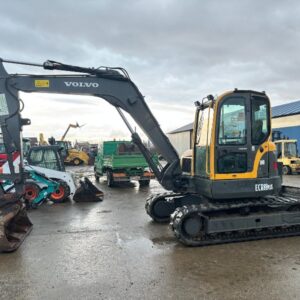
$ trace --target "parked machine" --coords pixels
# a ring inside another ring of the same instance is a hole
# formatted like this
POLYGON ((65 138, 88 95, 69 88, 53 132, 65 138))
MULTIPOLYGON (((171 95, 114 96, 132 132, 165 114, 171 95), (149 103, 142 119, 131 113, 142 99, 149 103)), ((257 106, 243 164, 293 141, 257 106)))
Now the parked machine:
POLYGON ((283 167, 282 171, 284 175, 287 175, 295 173, 300 174, 300 160, 297 147, 297 142, 299 142, 295 139, 290 139, 282 136, 281 132, 277 130, 272 132, 272 137, 274 142, 276 146, 277 154, 277 161, 281 163, 282 163, 283 167))
POLYGON ((71 173, 65 170, 64 163, 61 154, 61 148, 56 145, 50 145, 48 146, 42 146, 30 148, 27 159, 29 165, 24 168, 28 170, 33 170, 41 174, 44 174, 49 179, 58 183, 58 185, 54 191, 50 194, 49 198, 55 203, 60 203, 65 201, 69 197, 77 202, 93 202, 102 200, 103 193, 92 185, 93 184, 87 179, 80 182, 80 187, 76 189, 76 182, 71 173))
POLYGON ((277 160, 283 164, 283 174, 286 175, 295 173, 300 174, 300 159, 298 155, 297 144, 297 140, 291 140, 278 140, 274 142, 276 146, 277 152, 277 160))
POLYGON ((69 165, 73 165, 77 166, 83 163, 87 165, 89 161, 89 157, 87 153, 83 151, 75 149, 72 145, 70 141, 55 141, 55 144, 61 147, 62 149, 62 154, 64 159, 64 163, 69 165))
POLYGON ((52 201, 57 203, 62 202, 70 196, 73 197, 76 191, 75 181, 70 173, 66 172, 60 152, 61 150, 59 146, 55 145, 50 145, 46 146, 41 146, 31 147, 28 153, 27 158, 28 165, 24 169, 30 170, 34 170, 38 172, 43 174, 49 178, 58 182, 59 182, 59 187, 49 196, 52 201))
POLYGON ((80 125, 78 123, 74 124, 69 124, 65 132, 61 138, 61 140, 54 142, 58 145, 63 148, 62 153, 64 159, 64 163, 77 166, 83 163, 87 165, 89 161, 89 157, 87 153, 83 151, 76 149, 73 147, 71 142, 70 141, 66 141, 65 139, 71 127, 72 128, 80 128, 84 126, 85 125, 80 125))
MULTIPOLYGON (((47 177, 44 173, 41 173, 35 170, 28 165, 26 165, 24 171, 25 175, 24 192, 24 197, 25 203, 27 208, 36 208, 45 200, 53 194, 60 189, 60 184, 47 177)), ((5 170, 9 171, 8 160, 7 155, 3 141, 2 134, 0 140, 0 167, 5 170)), ((26 158, 30 149, 30 144, 29 139, 22 138, 23 154, 26 158)), ((13 187, 11 180, 3 180, 2 185, 3 189, 7 192, 13 187)), ((13 155, 13 160, 18 159, 18 155, 13 155)))
MULTIPOLYGON (((163 187, 172 192, 153 196, 146 202, 146 210, 153 219, 159 222, 171 220, 171 226, 177 239, 186 245, 197 246, 258 239, 296 235, 300 234, 300 200, 299 189, 283 186, 276 158, 274 143, 270 141, 271 131, 270 101, 265 93, 246 90, 236 90, 225 93, 216 98, 207 95, 201 102, 196 102, 196 109, 191 174, 183 174, 177 152, 161 129, 158 123, 145 102, 144 98, 125 70, 120 68, 85 68, 49 61, 42 64, 34 64, 5 60, 1 61, 8 63, 19 63, 43 68, 49 70, 71 71, 86 74, 68 75, 26 75, 8 74, 0 63, 0 93, 1 109, 0 118, 4 141, 10 161, 14 152, 20 150, 21 132, 22 125, 30 123, 20 117, 19 101, 18 96, 19 91, 90 95, 103 99, 115 106, 131 133, 133 142, 138 146, 157 179, 163 187), (122 110, 130 114, 147 135, 157 150, 168 163, 162 167, 152 160, 152 156, 126 118, 122 110)), ((19 239, 18 246, 30 228, 20 200, 23 194, 24 178, 23 167, 15 168, 10 164, 11 174, 2 173, 0 178, 12 178, 15 187, 14 192, 0 194, 2 226, 1 231, 2 240, 9 249, 16 249, 16 243, 12 245, 9 237, 15 234, 16 225, 24 227, 23 234, 19 239), (16 208, 13 214, 7 214, 12 208, 16 208)), ((2 250, 6 250, 2 241, 2 250)))
MULTIPOLYGON (((154 178, 154 175, 149 168, 149 166, 143 155, 135 144, 130 141, 104 141, 100 147, 95 160, 94 169, 94 173, 97 181, 98 179, 105 174, 107 178, 107 186, 112 187, 118 182, 128 182, 131 180, 138 180, 141 187, 142 186, 149 186, 150 180, 154 178)), ((156 155, 153 155, 153 161, 159 162, 156 155)))
POLYGON ((58 145, 62 150, 61 149, 61 154, 63 158, 65 164, 69 165, 73 165, 77 166, 81 164, 85 164, 87 165, 89 161, 89 157, 88 154, 83 151, 77 149, 73 147, 71 142, 66 140, 65 139, 66 136, 70 129, 71 128, 79 128, 83 126, 85 126, 84 125, 74 124, 69 124, 66 131, 64 133, 61 138, 61 140, 57 140, 53 137, 49 137, 48 142, 45 141, 43 133, 40 133, 39 140, 39 144, 42 145, 58 145))

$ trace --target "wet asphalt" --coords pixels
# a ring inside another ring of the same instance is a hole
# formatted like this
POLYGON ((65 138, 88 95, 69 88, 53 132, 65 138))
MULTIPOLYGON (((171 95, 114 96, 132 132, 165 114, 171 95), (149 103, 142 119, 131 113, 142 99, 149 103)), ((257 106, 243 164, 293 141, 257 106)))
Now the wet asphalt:
MULTIPOLYGON (((13 253, 0 255, 0 299, 300 299, 300 237, 267 240, 194 248, 185 247, 176 241, 167 225, 154 224, 146 214, 144 208, 145 200, 150 194, 163 191, 156 181, 152 181, 149 188, 139 188, 138 184, 125 185, 111 189, 102 181, 97 186, 105 192, 104 202, 95 203, 68 203, 53 205, 45 204, 28 214, 35 226, 19 250, 13 253)), ((286 176, 285 183, 300 186, 300 176, 286 176)))

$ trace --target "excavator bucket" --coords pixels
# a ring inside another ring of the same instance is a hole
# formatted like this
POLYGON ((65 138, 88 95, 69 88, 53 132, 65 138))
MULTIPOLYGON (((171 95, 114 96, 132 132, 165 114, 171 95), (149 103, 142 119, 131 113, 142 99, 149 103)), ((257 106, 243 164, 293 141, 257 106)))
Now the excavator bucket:
POLYGON ((31 231, 33 226, 29 218, 28 218, 25 206, 22 202, 19 201, 14 203, 8 203, 1 207, 0 208, 0 252, 11 252, 16 250, 22 243, 26 237, 31 231))
POLYGON ((79 181, 80 185, 80 186, 76 191, 74 195, 73 200, 76 202, 98 202, 103 200, 103 192, 96 187, 86 176, 83 181, 81 180, 79 181))

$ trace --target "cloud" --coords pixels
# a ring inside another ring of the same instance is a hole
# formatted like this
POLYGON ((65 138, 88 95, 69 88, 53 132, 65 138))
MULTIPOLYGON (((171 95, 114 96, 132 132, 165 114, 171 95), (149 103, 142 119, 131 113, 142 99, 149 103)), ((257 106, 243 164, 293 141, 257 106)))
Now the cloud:
MULTIPOLYGON (((300 48, 300 5, 298 1, 260 0, 197 1, 163 0, 86 1, 56 0, 49 2, 33 0, 7 1, 1 5, 0 20, 0 56, 13 59, 40 62, 51 59, 75 65, 97 67, 101 65, 122 66, 128 70, 133 80, 141 90, 163 129, 167 131, 185 124, 188 118, 192 118, 193 102, 202 98, 208 94, 219 94, 225 90, 237 88, 264 90, 271 96, 274 105, 300 98, 300 86, 299 56, 300 48)), ((96 128, 104 127, 100 134, 122 130, 117 114, 113 114, 114 109, 87 98, 67 98, 61 96, 37 105, 30 102, 33 96, 28 94, 26 112, 36 121, 31 130, 52 130, 51 125, 53 109, 60 127, 55 133, 62 131, 66 123, 79 119, 89 124, 91 134, 95 134, 96 128), (104 119, 111 113, 114 121, 109 124, 104 119)), ((38 69, 7 65, 9 72, 45 72, 38 69)))

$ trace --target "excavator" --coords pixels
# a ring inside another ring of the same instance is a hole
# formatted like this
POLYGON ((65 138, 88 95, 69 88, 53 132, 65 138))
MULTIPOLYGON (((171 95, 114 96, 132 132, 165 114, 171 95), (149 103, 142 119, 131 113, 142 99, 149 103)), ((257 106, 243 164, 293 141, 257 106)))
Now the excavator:
POLYGON ((29 120, 21 118, 19 92, 32 93, 51 93, 85 95, 93 96, 106 101, 115 107, 131 133, 132 140, 140 149, 159 182, 168 192, 150 197, 146 202, 146 211, 155 222, 169 222, 176 238, 186 246, 200 246, 223 243, 300 235, 300 194, 299 189, 282 185, 281 167, 276 161, 275 146, 270 140, 271 132, 270 101, 266 93, 249 90, 234 90, 215 97, 210 95, 195 103, 196 107, 191 168, 190 172, 183 172, 178 153, 163 132, 140 91, 123 68, 111 68, 107 67, 91 68, 69 65, 49 60, 42 64, 0 59, 0 118, 4 141, 10 164, 10 174, 0 173, 0 179, 10 178, 14 183, 14 190, 9 192, 2 191, 0 198, 1 225, 0 232, 2 243, 1 251, 18 247, 31 228, 30 222, 23 207, 22 198, 24 191, 24 173, 21 164, 14 166, 12 156, 17 151, 22 163, 21 138, 22 126, 29 124, 29 120), (124 111, 131 115, 167 162, 164 166, 158 165, 152 160, 152 156, 125 116, 124 111), (3 65, 5 63, 21 64, 44 69, 71 72, 64 75, 48 74, 8 74, 3 65))

